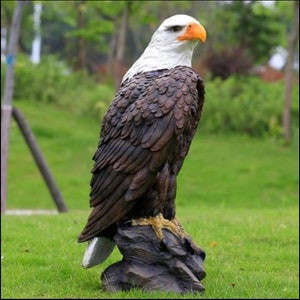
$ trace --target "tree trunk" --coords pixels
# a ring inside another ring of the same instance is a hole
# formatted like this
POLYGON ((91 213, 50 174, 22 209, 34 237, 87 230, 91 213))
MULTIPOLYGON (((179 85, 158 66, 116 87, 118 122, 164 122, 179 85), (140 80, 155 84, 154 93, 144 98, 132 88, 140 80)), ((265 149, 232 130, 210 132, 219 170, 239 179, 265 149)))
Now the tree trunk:
MULTIPOLYGON (((87 65, 86 62, 86 43, 84 39, 80 36, 78 37, 77 38, 77 59, 75 68, 78 70, 79 69, 85 69, 87 65)), ((80 31, 81 30, 85 27, 85 23, 84 10, 85 1, 80 1, 75 3, 77 11, 77 27, 80 31)))
POLYGON ((295 12, 293 25, 291 31, 289 38, 288 52, 287 63, 285 73, 285 87, 284 106, 282 118, 283 134, 286 143, 290 143, 291 133, 291 103, 293 84, 293 66, 299 32, 299 2, 294 0, 294 10, 295 12))
POLYGON ((113 66, 114 72, 115 89, 117 90, 119 87, 123 76, 122 71, 122 66, 124 55, 126 43, 126 35, 128 27, 129 17, 131 5, 131 4, 130 0, 126 4, 122 14, 122 18, 118 35, 117 41, 115 45, 116 49, 116 55, 113 66))
POLYGON ((14 86, 14 64, 16 53, 17 45, 19 37, 20 31, 20 25, 23 8, 26 2, 27 1, 16 1, 16 4, 11 24, 8 48, 6 68, 6 73, 4 91, 4 97, 2 109, 1 126, 1 213, 4 213, 6 208, 7 188, 7 169, 8 153, 9 135, 10 123, 12 111, 12 102, 14 86))

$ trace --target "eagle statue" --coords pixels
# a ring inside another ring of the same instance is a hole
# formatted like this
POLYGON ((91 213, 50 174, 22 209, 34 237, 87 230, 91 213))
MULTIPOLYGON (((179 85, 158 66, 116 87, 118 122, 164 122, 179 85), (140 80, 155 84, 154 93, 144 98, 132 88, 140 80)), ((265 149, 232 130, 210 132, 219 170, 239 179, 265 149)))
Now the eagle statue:
POLYGON ((78 242, 88 242, 82 262, 83 268, 89 268, 102 262, 110 255, 115 245, 113 238, 120 224, 143 218, 148 218, 149 222, 159 216, 152 224, 159 239, 163 238, 159 233, 158 226, 164 226, 164 219, 169 223, 176 220, 175 202, 177 185, 176 178, 182 167, 184 160, 187 155, 200 120, 205 94, 203 79, 191 68, 193 51, 199 41, 206 42, 206 32, 203 26, 193 17, 183 14, 177 14, 163 21, 153 35, 148 45, 140 57, 131 67, 124 76, 118 90, 103 119, 98 147, 93 157, 94 163, 90 184, 90 205, 92 209, 86 224, 78 238, 78 242))

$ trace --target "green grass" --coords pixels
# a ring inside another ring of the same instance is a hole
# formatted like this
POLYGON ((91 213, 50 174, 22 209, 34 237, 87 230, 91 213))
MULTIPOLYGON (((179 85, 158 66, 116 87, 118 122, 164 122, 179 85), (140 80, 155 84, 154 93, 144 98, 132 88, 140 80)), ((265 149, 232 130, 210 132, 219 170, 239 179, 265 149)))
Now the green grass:
MULTIPOLYGON (((242 136, 206 135, 201 133, 201 123, 199 132, 193 143, 182 170, 179 176, 178 205, 185 205, 191 197, 197 199, 197 204, 216 205, 253 208, 270 207, 282 207, 292 205, 298 201, 298 141, 295 139, 291 147, 284 147, 272 140, 267 139, 263 140, 242 136)), ((98 142, 99 124, 95 119, 90 119, 83 116, 69 114, 52 106, 39 103, 18 102, 16 106, 22 111, 36 136, 39 145, 68 207, 72 209, 87 209, 90 175, 90 171, 93 162, 92 158, 98 142)), ((10 132, 8 186, 7 208, 40 208, 48 209, 56 208, 52 199, 15 122, 12 123, 10 132)))
MULTIPOLYGON (((298 212, 297 208, 273 209, 254 209, 250 210, 239 208, 212 209, 204 205, 197 210, 189 207, 180 209, 179 217, 184 225, 187 232, 191 234, 196 243, 206 251, 207 257, 204 265, 208 276, 202 281, 207 291, 200 297, 205 299, 234 298, 252 299, 257 298, 272 298, 283 299, 299 297, 298 288, 299 281, 298 272, 299 255, 298 250, 298 212)), ((1 272, 2 298, 100 298, 104 299, 123 298, 182 298, 182 295, 158 292, 149 293, 135 290, 128 293, 122 292, 110 294, 101 291, 100 274, 111 264, 122 259, 117 249, 109 259, 101 265, 88 270, 82 269, 80 265, 86 244, 77 244, 76 238, 84 223, 87 215, 87 211, 73 211, 69 213, 51 216, 2 216, 2 254, 1 272)), ((199 299, 199 294, 188 294, 187 298, 199 299)))
MULTIPOLYGON (((177 213, 186 230, 207 253, 204 266, 208 276, 203 281, 206 291, 204 295, 195 294, 177 295, 172 293, 133 291, 109 294, 101 291, 100 274, 111 264, 122 258, 117 249, 110 258, 101 265, 87 270, 82 269, 80 265, 86 244, 76 243, 77 236, 85 224, 89 211, 88 200, 90 173, 92 157, 98 143, 99 122, 79 115, 73 115, 49 105, 19 101, 16 106, 23 112, 33 131, 69 209, 68 213, 46 216, 18 216, 2 215, 1 223, 1 298, 86 298, 119 299, 149 298, 176 299, 263 298, 292 299, 299 298, 299 201, 298 190, 299 177, 298 152, 299 146, 296 138, 290 147, 285 147, 270 139, 255 139, 245 136, 208 135, 201 132, 201 126, 178 179, 177 213)), ((16 124, 12 121, 10 135, 7 209, 52 209, 56 208, 16 124)))

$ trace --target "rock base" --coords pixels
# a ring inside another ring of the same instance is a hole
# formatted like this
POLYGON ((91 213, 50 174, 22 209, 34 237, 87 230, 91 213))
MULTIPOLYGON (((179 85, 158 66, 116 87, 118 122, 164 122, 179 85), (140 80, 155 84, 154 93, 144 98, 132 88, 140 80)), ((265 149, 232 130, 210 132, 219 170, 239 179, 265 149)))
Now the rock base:
POLYGON ((179 293, 194 292, 203 292, 204 288, 201 281, 206 275, 203 265, 205 257, 205 252, 195 244, 189 235, 184 232, 182 227, 179 228, 182 233, 180 237, 167 229, 162 228, 163 240, 160 242, 151 225, 136 225, 125 228, 120 228, 114 238, 115 242, 123 256, 122 260, 107 267, 101 275, 102 286, 105 291, 128 291, 132 288, 139 288, 150 291, 156 290, 163 291, 170 291, 179 293))

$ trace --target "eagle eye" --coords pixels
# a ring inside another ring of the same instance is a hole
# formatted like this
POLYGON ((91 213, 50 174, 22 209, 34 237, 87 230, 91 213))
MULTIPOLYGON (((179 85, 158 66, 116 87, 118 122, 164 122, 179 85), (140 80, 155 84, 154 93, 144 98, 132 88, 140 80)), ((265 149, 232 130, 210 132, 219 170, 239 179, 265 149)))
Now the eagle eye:
POLYGON ((184 26, 176 25, 174 26, 172 26, 168 28, 168 30, 174 32, 178 32, 182 30, 184 26))

